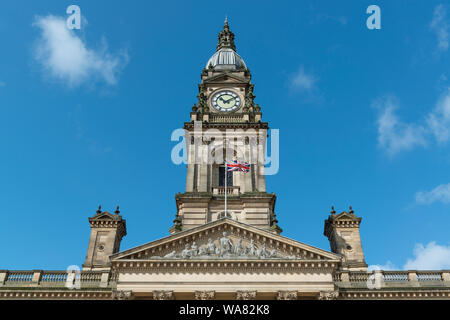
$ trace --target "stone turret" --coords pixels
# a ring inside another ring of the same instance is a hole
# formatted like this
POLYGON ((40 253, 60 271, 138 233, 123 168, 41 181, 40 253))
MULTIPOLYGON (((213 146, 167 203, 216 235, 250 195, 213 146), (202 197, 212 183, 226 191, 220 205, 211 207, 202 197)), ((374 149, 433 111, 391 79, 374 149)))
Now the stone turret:
POLYGON ((110 260, 109 256, 115 253, 119 252, 121 240, 126 234, 126 222, 119 213, 120 213, 118 205, 114 214, 102 210, 100 205, 95 215, 89 219, 91 231, 86 259, 83 265, 83 270, 105 270, 110 268, 110 260))
POLYGON ((344 211, 337 215, 333 207, 332 206, 331 214, 325 222, 324 230, 324 234, 329 240, 332 253, 333 252, 342 255, 343 257, 342 269, 347 270, 367 270, 367 265, 365 261, 361 241, 359 229, 362 218, 356 216, 351 206, 350 207, 348 212, 344 211))

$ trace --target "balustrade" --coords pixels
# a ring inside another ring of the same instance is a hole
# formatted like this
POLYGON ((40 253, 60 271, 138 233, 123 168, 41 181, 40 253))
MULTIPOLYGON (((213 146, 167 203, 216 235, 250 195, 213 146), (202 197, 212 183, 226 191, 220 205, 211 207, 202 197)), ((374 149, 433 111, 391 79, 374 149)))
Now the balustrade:
MULTIPOLYGON (((238 186, 230 186, 228 187, 227 188, 227 195, 239 195, 240 191, 240 187, 238 186)), ((225 195, 225 187, 219 186, 221 187, 213 187, 213 194, 216 195, 225 195)))

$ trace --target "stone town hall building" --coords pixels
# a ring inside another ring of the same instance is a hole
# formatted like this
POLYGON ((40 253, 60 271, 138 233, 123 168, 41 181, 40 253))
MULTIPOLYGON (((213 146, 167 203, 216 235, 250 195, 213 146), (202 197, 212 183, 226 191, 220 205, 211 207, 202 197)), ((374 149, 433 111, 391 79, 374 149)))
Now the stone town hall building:
POLYGON ((234 36, 226 22, 218 37, 217 50, 207 63, 201 74, 198 101, 192 108, 189 122, 184 123, 187 158, 187 179, 185 192, 175 194, 177 213, 169 236, 120 252, 121 239, 126 235, 126 223, 118 209, 113 214, 100 209, 89 220, 91 231, 86 258, 81 271, 56 271, 38 270, 22 271, 0 270, 0 299, 450 299, 450 270, 426 271, 367 271, 359 231, 361 220, 351 209, 337 214, 333 209, 324 224, 324 235, 330 240, 331 252, 282 236, 275 213, 276 194, 266 192, 264 169, 264 151, 269 123, 262 121, 261 107, 254 104, 253 85, 250 72, 243 60, 236 52, 234 36), (227 172, 224 161, 238 160, 249 163, 249 172, 227 172), (230 133, 223 139, 223 134, 227 129, 230 133), (225 192, 227 196, 227 210, 225 210, 225 192))

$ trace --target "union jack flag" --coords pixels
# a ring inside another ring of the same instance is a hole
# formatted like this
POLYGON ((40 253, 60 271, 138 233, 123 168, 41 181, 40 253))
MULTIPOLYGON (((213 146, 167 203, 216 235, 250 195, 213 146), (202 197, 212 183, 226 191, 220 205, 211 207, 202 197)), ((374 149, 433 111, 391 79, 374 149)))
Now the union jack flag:
POLYGON ((250 168, 250 164, 248 163, 237 161, 233 161, 231 162, 227 162, 226 165, 228 170, 226 171, 236 171, 249 172, 250 168))

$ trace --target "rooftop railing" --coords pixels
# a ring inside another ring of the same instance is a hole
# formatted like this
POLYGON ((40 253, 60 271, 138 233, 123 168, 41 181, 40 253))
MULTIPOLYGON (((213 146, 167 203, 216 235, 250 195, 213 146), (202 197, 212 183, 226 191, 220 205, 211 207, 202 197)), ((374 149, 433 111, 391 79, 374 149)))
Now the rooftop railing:
POLYGON ((113 276, 110 271, 62 271, 34 270, 30 271, 6 270, 0 270, 0 287, 67 287, 79 285, 82 288, 103 287, 107 287, 116 281, 116 276, 113 276))
POLYGON ((450 270, 429 271, 409 270, 406 271, 377 270, 373 271, 338 271, 332 276, 337 286, 344 288, 382 288, 417 287, 450 287, 450 270))

